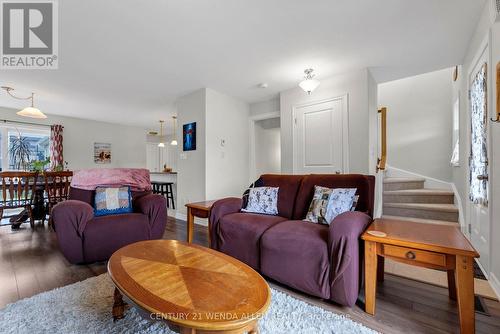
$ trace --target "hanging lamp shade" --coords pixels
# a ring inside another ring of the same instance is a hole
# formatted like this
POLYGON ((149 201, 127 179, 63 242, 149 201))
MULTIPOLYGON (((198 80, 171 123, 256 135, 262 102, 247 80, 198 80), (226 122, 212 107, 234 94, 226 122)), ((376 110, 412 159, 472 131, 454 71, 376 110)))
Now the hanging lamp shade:
POLYGON ((45 119, 48 117, 44 114, 38 109, 34 107, 27 107, 17 112, 16 114, 21 116, 39 119, 45 119))
POLYGON ((173 138, 170 144, 173 146, 177 146, 178 144, 176 134, 176 118, 177 118, 176 116, 172 116, 173 120, 173 138))

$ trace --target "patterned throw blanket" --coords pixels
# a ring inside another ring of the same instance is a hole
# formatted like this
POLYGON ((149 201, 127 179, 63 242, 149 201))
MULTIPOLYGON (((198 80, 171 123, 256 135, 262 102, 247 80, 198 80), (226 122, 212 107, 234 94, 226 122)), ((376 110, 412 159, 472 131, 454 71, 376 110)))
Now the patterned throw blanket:
POLYGON ((130 186, 132 191, 151 191, 150 174, 148 169, 124 168, 96 168, 94 169, 88 169, 75 171, 72 179, 71 186, 75 188, 87 190, 94 190, 98 186, 107 186, 111 187, 118 186, 130 186))

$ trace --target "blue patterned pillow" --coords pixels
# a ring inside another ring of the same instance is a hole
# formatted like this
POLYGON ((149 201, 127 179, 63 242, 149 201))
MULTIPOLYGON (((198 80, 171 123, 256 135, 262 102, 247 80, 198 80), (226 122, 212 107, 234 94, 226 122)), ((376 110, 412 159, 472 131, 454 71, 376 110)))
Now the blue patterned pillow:
POLYGON ((94 210, 94 216, 102 216, 116 214, 129 213, 133 212, 131 195, 130 186, 123 186, 121 187, 97 187, 95 191, 94 210))
POLYGON ((277 204, 279 188, 277 187, 257 187, 253 188, 250 188, 248 202, 246 208, 241 209, 241 211, 251 213, 258 213, 272 215, 277 215, 278 213, 277 204))
POLYGON ((327 224, 330 224, 333 220, 336 217, 340 214, 346 212, 351 211, 355 200, 355 194, 357 190, 356 188, 334 188, 329 197, 325 217, 327 224))

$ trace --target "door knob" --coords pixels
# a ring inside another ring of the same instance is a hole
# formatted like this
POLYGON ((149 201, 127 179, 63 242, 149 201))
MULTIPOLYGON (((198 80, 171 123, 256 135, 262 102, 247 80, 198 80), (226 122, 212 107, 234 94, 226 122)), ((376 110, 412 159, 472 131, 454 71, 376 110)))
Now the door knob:
POLYGON ((483 181, 488 181, 489 178, 488 175, 477 175, 477 179, 483 181))

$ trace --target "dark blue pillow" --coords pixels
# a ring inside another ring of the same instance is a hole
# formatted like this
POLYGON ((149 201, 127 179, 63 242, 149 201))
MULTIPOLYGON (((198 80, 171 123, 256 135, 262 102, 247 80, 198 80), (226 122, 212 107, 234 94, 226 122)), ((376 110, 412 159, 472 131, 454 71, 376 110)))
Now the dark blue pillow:
POLYGON ((117 214, 129 213, 133 212, 131 191, 129 186, 123 186, 119 187, 97 187, 95 191, 94 210, 94 216, 101 216, 117 214))

